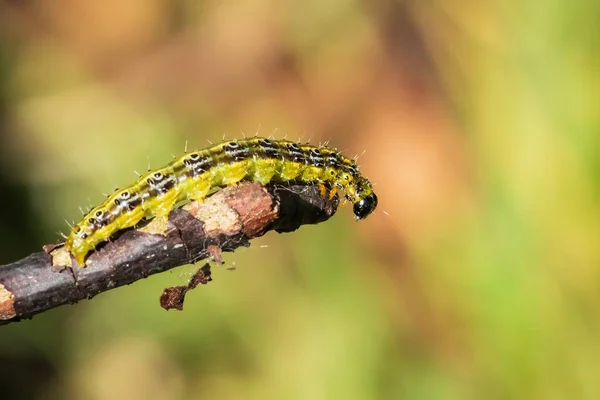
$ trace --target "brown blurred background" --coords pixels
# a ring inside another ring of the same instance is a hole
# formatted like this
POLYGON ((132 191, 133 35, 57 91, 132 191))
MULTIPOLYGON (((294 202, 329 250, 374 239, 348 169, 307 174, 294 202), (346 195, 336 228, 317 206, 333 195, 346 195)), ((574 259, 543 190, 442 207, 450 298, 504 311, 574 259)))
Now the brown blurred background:
POLYGON ((315 1, 141 1, 0 1, 0 264, 12 262, 56 240, 83 207, 100 203, 103 193, 136 180, 132 171, 161 166, 188 147, 203 148, 206 142, 255 134, 326 141, 351 156, 359 153, 362 172, 374 182, 381 203, 376 214, 356 224, 348 207, 327 223, 286 235, 269 234, 245 250, 225 255, 226 267, 213 269, 215 281, 188 294, 184 312, 165 312, 157 302, 164 287, 186 283, 193 268, 187 266, 101 295, 90 301, 50 311, 31 320, 0 328, 0 398, 137 399, 483 399, 600 399, 600 150, 599 3, 581 1, 315 1))

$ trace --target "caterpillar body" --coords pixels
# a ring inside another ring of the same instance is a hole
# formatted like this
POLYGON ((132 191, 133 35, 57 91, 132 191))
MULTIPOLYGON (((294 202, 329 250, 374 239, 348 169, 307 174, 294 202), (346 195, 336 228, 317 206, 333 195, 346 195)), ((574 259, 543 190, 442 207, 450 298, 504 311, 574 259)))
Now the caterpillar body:
POLYGON ((344 191, 347 199, 353 203, 353 210, 357 219, 365 218, 376 209, 378 201, 370 181, 361 174, 355 161, 344 156, 335 149, 325 146, 316 146, 283 140, 256 137, 224 142, 206 149, 185 154, 164 167, 142 175, 133 185, 115 191, 100 205, 94 208, 78 223, 73 226, 65 245, 80 266, 84 266, 86 255, 116 232, 134 226, 144 218, 156 217, 166 219, 177 202, 184 200, 202 201, 212 190, 242 181, 255 181, 264 185, 273 182, 297 182, 327 184, 344 191))

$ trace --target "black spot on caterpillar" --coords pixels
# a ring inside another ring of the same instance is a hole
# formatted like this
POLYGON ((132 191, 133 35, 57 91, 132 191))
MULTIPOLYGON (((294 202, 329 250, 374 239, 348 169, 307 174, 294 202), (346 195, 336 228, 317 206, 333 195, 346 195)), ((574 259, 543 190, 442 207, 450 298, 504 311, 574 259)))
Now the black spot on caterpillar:
POLYGON ((206 149, 186 154, 174 160, 167 166, 143 175, 131 186, 114 192, 100 205, 89 212, 82 221, 73 226, 65 244, 80 266, 84 266, 86 255, 116 232, 133 226, 146 217, 167 217, 177 202, 184 200, 202 201, 212 189, 234 184, 243 180, 259 182, 264 185, 272 181, 282 182, 297 181, 308 183, 328 184, 344 191, 347 199, 353 203, 353 211, 357 219, 364 219, 376 209, 378 201, 371 183, 360 172, 354 160, 346 157, 333 148, 256 137, 240 140, 224 142, 206 149))

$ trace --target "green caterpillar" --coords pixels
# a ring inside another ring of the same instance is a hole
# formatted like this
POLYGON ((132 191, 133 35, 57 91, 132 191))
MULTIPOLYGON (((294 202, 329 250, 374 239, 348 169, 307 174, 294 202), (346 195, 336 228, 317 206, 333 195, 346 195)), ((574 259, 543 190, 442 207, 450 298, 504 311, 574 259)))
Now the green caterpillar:
POLYGON ((141 177, 131 186, 115 191, 100 205, 91 210, 80 222, 73 226, 65 244, 80 266, 84 266, 86 255, 116 232, 133 226, 146 217, 160 217, 166 219, 177 202, 184 200, 202 201, 213 189, 234 184, 241 181, 256 181, 267 185, 270 181, 282 182, 297 181, 307 183, 327 183, 344 191, 347 199, 353 203, 353 210, 357 219, 364 219, 375 210, 378 202, 371 183, 360 173, 355 161, 344 156, 334 149, 324 146, 316 146, 288 141, 255 137, 246 139, 223 142, 206 149, 185 154, 163 168, 151 171, 141 177))

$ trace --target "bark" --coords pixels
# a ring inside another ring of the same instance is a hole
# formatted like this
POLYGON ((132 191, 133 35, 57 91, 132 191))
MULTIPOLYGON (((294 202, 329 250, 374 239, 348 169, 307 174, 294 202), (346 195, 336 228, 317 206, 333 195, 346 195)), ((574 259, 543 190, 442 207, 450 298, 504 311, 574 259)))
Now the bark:
MULTIPOLYGON (((329 219, 337 209, 340 198, 322 194, 320 187, 313 185, 271 185, 264 187, 257 183, 243 183, 238 186, 222 189, 201 203, 193 202, 171 212, 165 235, 150 233, 152 221, 147 227, 124 230, 89 254, 85 268, 80 268, 61 245, 49 245, 44 247, 45 251, 32 254, 21 260, 0 267, 0 325, 16 321, 65 304, 73 304, 83 299, 90 299, 98 294, 181 265, 193 263, 211 257, 219 263, 221 251, 232 251, 241 246, 249 246, 251 239, 261 236, 271 230, 281 233, 294 231, 304 224, 315 224, 329 219), (62 251, 63 260, 73 261, 73 267, 56 267, 62 251)), ((211 280, 209 265, 204 265, 194 276, 188 285, 166 289, 161 298, 161 305, 165 308, 181 309, 186 291, 211 280)))

